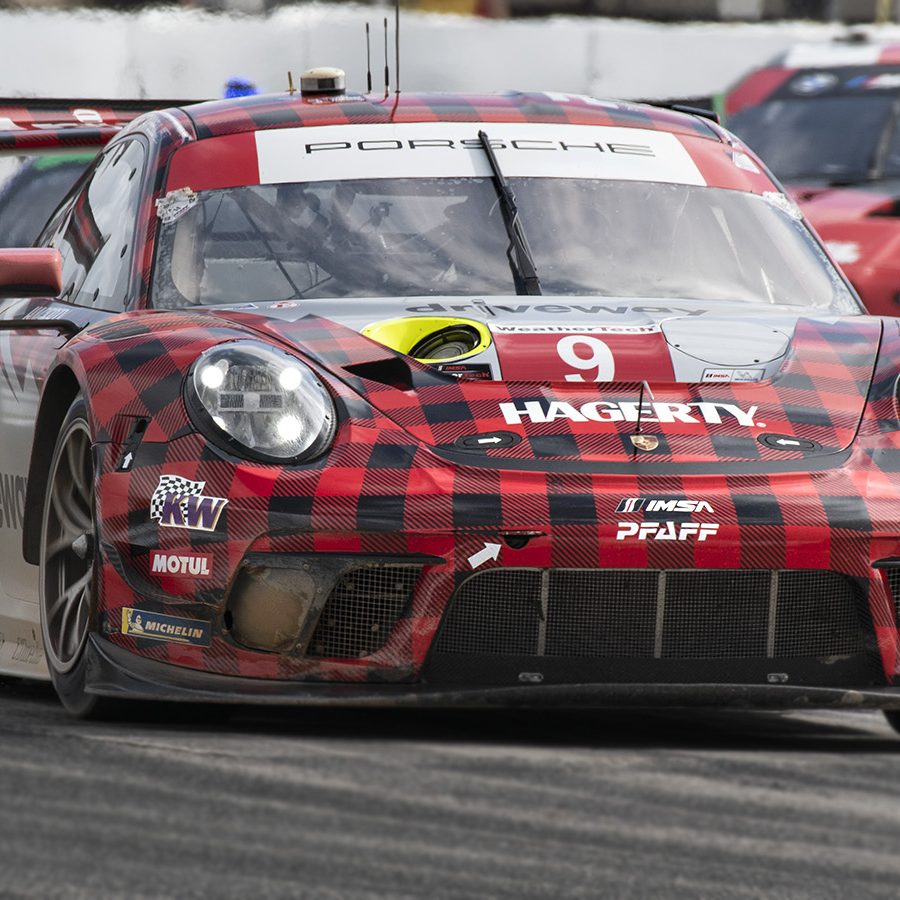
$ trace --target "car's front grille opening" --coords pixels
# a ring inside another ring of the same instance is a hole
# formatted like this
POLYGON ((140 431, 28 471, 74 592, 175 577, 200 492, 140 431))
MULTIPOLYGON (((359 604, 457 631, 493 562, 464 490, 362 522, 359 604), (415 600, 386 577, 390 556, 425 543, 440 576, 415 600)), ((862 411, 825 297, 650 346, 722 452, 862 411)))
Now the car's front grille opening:
POLYGON ((619 658, 693 660, 821 658, 857 654, 866 651, 865 599, 851 578, 826 570, 627 570, 495 569, 469 577, 458 589, 449 605, 433 647, 435 653, 585 658, 619 658))
POLYGON ((543 575, 547 588, 546 604, 547 612, 543 650, 546 655, 563 656, 641 657, 653 655, 657 603, 655 574, 650 572, 621 570, 610 571, 605 590, 613 597, 632 597, 631 602, 624 606, 611 602, 597 602, 595 572, 579 570, 545 570, 543 575))
POLYGON ((409 608, 417 579, 421 570, 421 565, 371 564, 355 567, 339 577, 323 609, 307 650, 306 656, 318 658, 357 658, 371 655, 386 642, 397 621, 409 608))
POLYGON ((889 589, 893 600, 895 611, 895 623, 900 630, 900 567, 889 567, 884 570, 889 589))

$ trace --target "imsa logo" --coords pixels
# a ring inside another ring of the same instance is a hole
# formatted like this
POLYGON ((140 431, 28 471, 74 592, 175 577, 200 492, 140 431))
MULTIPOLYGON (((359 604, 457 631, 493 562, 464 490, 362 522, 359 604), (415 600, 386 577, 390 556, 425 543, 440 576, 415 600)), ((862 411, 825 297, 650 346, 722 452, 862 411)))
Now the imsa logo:
POLYGON ((619 502, 615 512, 628 513, 642 511, 650 513, 661 512, 686 513, 703 512, 714 512, 711 504, 706 501, 657 497, 625 498, 619 502))

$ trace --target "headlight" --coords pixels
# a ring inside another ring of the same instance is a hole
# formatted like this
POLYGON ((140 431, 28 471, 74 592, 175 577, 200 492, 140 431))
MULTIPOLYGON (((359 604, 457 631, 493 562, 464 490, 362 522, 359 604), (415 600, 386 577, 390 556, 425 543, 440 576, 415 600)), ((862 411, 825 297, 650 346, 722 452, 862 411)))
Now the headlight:
POLYGON ((261 342, 246 340, 216 346, 204 352, 197 360, 189 377, 186 393, 187 405, 204 432, 214 441, 241 455, 267 462, 297 462, 313 458, 324 451, 333 438, 336 416, 330 396, 311 370, 303 362, 286 352, 261 342))

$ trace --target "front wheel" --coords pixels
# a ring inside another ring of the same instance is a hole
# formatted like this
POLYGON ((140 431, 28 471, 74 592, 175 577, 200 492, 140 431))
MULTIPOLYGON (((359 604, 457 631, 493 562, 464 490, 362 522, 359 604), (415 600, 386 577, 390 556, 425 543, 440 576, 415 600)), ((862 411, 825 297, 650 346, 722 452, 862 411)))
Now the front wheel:
POLYGON ((97 584, 95 554, 97 536, 92 445, 86 405, 80 396, 75 399, 61 427, 51 460, 44 500, 40 546, 40 581, 39 596, 43 643, 52 683, 65 709, 78 717, 93 717, 107 712, 112 705, 107 699, 85 693, 86 659, 85 649, 92 619, 95 613, 97 584))

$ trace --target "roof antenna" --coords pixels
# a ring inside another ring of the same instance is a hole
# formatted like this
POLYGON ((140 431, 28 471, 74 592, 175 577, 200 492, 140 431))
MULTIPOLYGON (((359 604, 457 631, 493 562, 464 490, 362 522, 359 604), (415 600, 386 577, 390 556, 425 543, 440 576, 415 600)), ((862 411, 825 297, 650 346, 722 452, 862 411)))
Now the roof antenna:
POLYGON ((367 93, 371 94, 372 90, 371 54, 370 41, 370 27, 368 22, 366 22, 365 27, 366 41, 367 77, 367 93))
POLYGON ((287 73, 288 77, 288 91, 289 95, 293 95, 296 91, 293 80, 292 72, 289 69, 287 73))
POLYGON ((395 94, 400 95, 400 0, 395 0, 395 94))
POLYGON ((384 35, 384 99, 386 100, 389 94, 389 77, 388 54, 388 20, 385 16, 383 21, 384 35))

